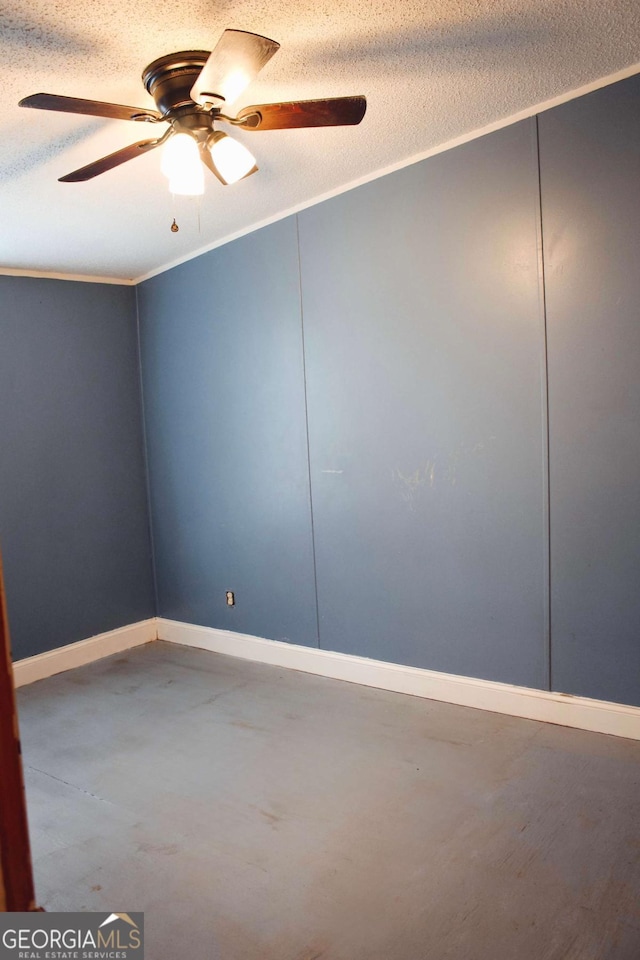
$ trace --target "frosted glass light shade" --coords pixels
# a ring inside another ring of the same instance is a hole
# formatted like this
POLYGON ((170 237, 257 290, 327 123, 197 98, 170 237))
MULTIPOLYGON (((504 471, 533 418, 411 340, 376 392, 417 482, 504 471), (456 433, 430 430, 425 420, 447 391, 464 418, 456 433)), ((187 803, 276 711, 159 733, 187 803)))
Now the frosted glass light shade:
POLYGON ((210 139, 208 146, 210 150, 213 162, 221 179, 227 184, 232 184, 246 176, 256 165, 255 157, 251 153, 243 144, 225 134, 216 133, 215 138, 210 139))
POLYGON ((196 140, 188 134, 178 133, 171 137, 164 147, 161 163, 162 173, 169 178, 169 188, 171 193, 182 195, 200 195, 204 193, 204 172, 196 140))
POLYGON ((241 68, 228 71, 222 89, 226 105, 233 103, 251 82, 252 76, 241 68))

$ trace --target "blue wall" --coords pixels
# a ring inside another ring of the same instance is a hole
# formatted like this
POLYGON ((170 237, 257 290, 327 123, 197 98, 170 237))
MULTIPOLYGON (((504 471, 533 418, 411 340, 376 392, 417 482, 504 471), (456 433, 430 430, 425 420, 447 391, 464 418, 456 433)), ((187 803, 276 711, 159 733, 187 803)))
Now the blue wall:
POLYGON ((289 218, 142 284, 138 290, 145 407, 159 609, 160 616, 315 646, 318 642, 314 585, 296 224, 289 218), (230 609, 224 600, 228 589, 236 594, 236 606, 230 609))
POLYGON ((549 352, 552 680, 554 688, 621 702, 640 704, 640 76, 636 76, 540 116, 540 146, 549 352))
POLYGON ((0 531, 13 653, 19 659, 145 618, 154 614, 140 410, 134 289, 111 285, 0 276, 0 531))
POLYGON ((161 615, 440 670, 640 704, 639 600, 640 486, 638 269, 638 78, 631 79, 348 192, 140 285, 142 361, 150 450, 152 506, 161 615), (223 604, 226 589, 236 590, 238 606, 230 610, 223 604))
MULTIPOLYGON (((640 500, 639 129, 640 78, 634 77, 348 192, 151 279, 137 288, 158 613, 164 617, 456 673, 640 704, 640 500), (235 591, 236 607, 225 605, 226 590, 235 591)), ((25 655, 147 616, 153 611, 141 440, 134 291, 116 287, 1 278, 0 400, 1 404, 0 524, 16 653, 25 655)))
POLYGON ((539 211, 535 120, 529 120, 412 166, 302 212, 299 218, 311 461, 321 646, 337 650, 449 672, 539 687, 547 683, 545 637, 545 541, 541 333, 537 241, 539 211))

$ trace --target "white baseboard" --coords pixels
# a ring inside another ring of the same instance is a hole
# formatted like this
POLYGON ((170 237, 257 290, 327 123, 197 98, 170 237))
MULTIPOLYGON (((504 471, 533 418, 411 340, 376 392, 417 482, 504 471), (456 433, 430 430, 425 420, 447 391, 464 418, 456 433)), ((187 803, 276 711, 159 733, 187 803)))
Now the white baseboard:
POLYGON ((19 687, 158 639, 245 659, 396 692, 574 728, 640 740, 640 707, 626 705, 443 673, 365 658, 158 618, 152 618, 15 662, 13 666, 15 685, 19 687))
POLYGON ((640 708, 632 706, 443 673, 312 648, 158 618, 157 625, 159 639, 241 658, 410 695, 611 735, 640 740, 640 708))
POLYGON ((13 662, 13 669, 15 686, 19 687, 126 650, 157 639, 157 630, 156 617, 113 630, 30 657, 13 662))

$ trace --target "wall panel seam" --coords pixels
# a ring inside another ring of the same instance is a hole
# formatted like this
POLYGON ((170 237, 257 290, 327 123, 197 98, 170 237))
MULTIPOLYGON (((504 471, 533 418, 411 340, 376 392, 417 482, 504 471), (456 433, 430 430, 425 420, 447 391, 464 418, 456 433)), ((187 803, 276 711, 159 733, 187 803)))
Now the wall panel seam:
POLYGON ((307 378, 306 361, 306 346, 304 322, 304 315, 299 225, 299 216, 295 213, 296 233, 296 247, 298 267, 299 301, 301 332, 302 366, 303 376, 304 406, 305 429, 306 439, 310 518, 314 590, 316 617, 317 646, 321 648, 320 635, 319 602, 318 590, 316 550, 311 465, 307 378))
POLYGON ((143 457, 144 467, 147 516, 147 525, 150 548, 151 567, 154 597, 154 609, 156 618, 160 614, 156 562, 156 556, 151 503, 151 488, 148 447, 147 426, 142 363, 138 285, 135 285, 135 294, 138 373, 142 428, 143 457))
POLYGON ((542 406, 543 500, 545 549, 544 553, 545 625, 544 651, 547 688, 552 691, 552 631, 551 608, 551 519, 550 496, 550 431, 549 408, 549 366, 548 347, 544 236, 539 128, 539 119, 536 115, 534 128, 535 144, 535 158, 537 174, 537 200, 536 223, 537 227, 539 306, 541 338, 541 398, 542 406))

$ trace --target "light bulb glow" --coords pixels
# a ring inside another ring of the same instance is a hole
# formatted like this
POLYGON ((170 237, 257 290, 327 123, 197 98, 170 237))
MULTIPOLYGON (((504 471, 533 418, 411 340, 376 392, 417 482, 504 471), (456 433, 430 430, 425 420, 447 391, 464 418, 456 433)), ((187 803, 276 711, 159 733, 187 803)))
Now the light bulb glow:
POLYGON ((210 142, 209 147, 214 164, 221 178, 228 184, 234 183, 246 176, 256 164, 255 158, 242 143, 224 134, 217 137, 214 142, 210 142))
POLYGON ((184 195, 200 195, 204 193, 204 172, 196 141, 188 134, 178 133, 171 137, 164 146, 161 164, 161 169, 164 175, 168 177, 170 193, 184 195))
POLYGON ((204 194, 204 172, 201 166, 198 170, 194 169, 186 173, 177 174, 169 179, 169 190, 172 194, 188 196, 198 196, 204 194))
POLYGON ((250 83, 252 78, 242 69, 236 69, 227 74, 223 88, 223 95, 225 99, 227 106, 235 101, 250 83))

